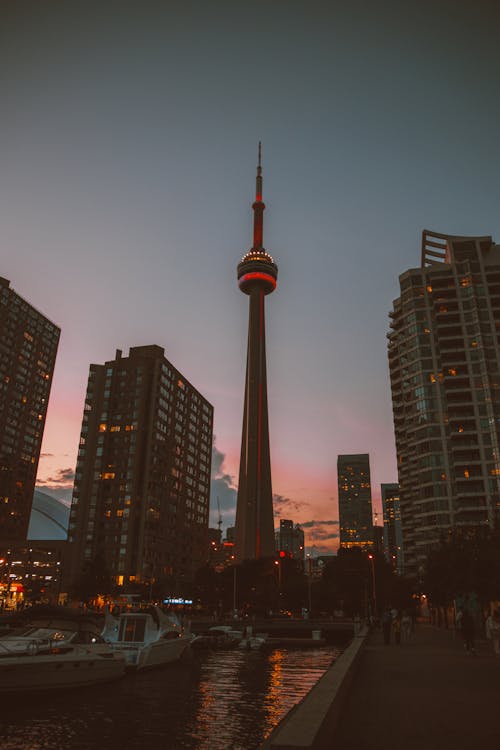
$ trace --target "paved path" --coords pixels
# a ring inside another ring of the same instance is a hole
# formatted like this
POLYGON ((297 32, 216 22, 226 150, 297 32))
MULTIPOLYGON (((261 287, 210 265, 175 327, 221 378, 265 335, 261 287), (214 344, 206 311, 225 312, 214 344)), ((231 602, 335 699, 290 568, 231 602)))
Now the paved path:
POLYGON ((336 750, 474 750, 485 748, 500 748, 500 657, 494 657, 486 641, 480 641, 477 656, 466 654, 460 639, 454 637, 452 631, 439 630, 428 625, 418 625, 413 640, 400 646, 384 646, 380 631, 374 633, 365 648, 331 745, 336 750))

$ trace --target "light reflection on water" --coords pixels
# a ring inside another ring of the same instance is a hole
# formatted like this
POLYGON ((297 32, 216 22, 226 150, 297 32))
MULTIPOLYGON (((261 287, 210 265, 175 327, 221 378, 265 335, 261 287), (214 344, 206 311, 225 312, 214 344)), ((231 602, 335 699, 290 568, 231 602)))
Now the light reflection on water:
POLYGON ((130 676, 110 684, 66 693, 16 699, 2 703, 0 714, 0 749, 6 750, 137 750, 149 744, 157 750, 255 750, 278 722, 309 690, 340 653, 339 647, 329 647, 307 650, 274 650, 269 653, 247 652, 239 650, 210 652, 191 656, 176 665, 130 676))

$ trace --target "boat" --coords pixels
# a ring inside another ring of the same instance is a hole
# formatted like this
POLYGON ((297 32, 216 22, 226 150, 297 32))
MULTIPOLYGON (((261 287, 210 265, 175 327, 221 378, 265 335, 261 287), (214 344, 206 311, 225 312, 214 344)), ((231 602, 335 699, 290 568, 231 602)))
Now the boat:
POLYGON ((236 630, 229 626, 221 625, 210 627, 206 633, 198 635, 194 638, 191 645, 195 648, 233 648, 237 646, 242 639, 243 635, 242 631, 236 630))
POLYGON ((99 684, 119 678, 125 674, 125 661, 123 656, 113 651, 100 635, 100 627, 93 618, 75 613, 65 608, 45 609, 40 612, 26 613, 24 624, 20 620, 10 633, 0 637, 0 695, 74 688, 99 684))
POLYGON ((256 633, 254 636, 251 631, 251 628, 247 628, 247 632, 238 643, 239 648, 249 650, 258 650, 262 649, 267 645, 268 641, 268 634, 264 633, 256 633))
POLYGON ((155 604, 142 609, 138 608, 128 609, 122 612, 107 610, 105 616, 105 624, 102 634, 105 641, 117 652, 123 654, 127 669, 141 670, 165 665, 177 661, 181 658, 193 639, 192 635, 184 632, 178 620, 174 614, 166 614, 155 604))

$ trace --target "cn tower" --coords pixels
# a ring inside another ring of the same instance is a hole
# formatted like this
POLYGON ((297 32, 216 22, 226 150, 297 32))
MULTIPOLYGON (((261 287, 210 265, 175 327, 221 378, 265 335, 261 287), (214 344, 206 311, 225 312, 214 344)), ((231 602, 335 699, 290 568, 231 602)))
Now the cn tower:
POLYGON ((263 247, 263 214, 265 207, 262 198, 261 144, 259 143, 255 201, 253 205, 254 217, 254 231, 253 246, 243 257, 237 268, 238 285, 241 291, 249 296, 249 320, 246 377, 236 519, 235 542, 235 557, 238 562, 272 556, 275 550, 268 417, 265 336, 264 297, 276 289, 278 268, 273 259, 263 247))

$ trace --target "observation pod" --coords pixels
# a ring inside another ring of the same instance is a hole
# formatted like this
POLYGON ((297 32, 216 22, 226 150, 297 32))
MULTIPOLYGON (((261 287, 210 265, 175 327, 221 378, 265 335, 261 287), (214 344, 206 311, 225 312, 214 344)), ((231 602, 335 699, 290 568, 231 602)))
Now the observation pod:
POLYGON ((250 294, 253 289, 257 288, 263 291, 265 295, 272 293, 276 289, 278 269, 273 259, 264 249, 260 250, 251 249, 243 258, 237 268, 237 274, 239 289, 246 294, 250 294))

